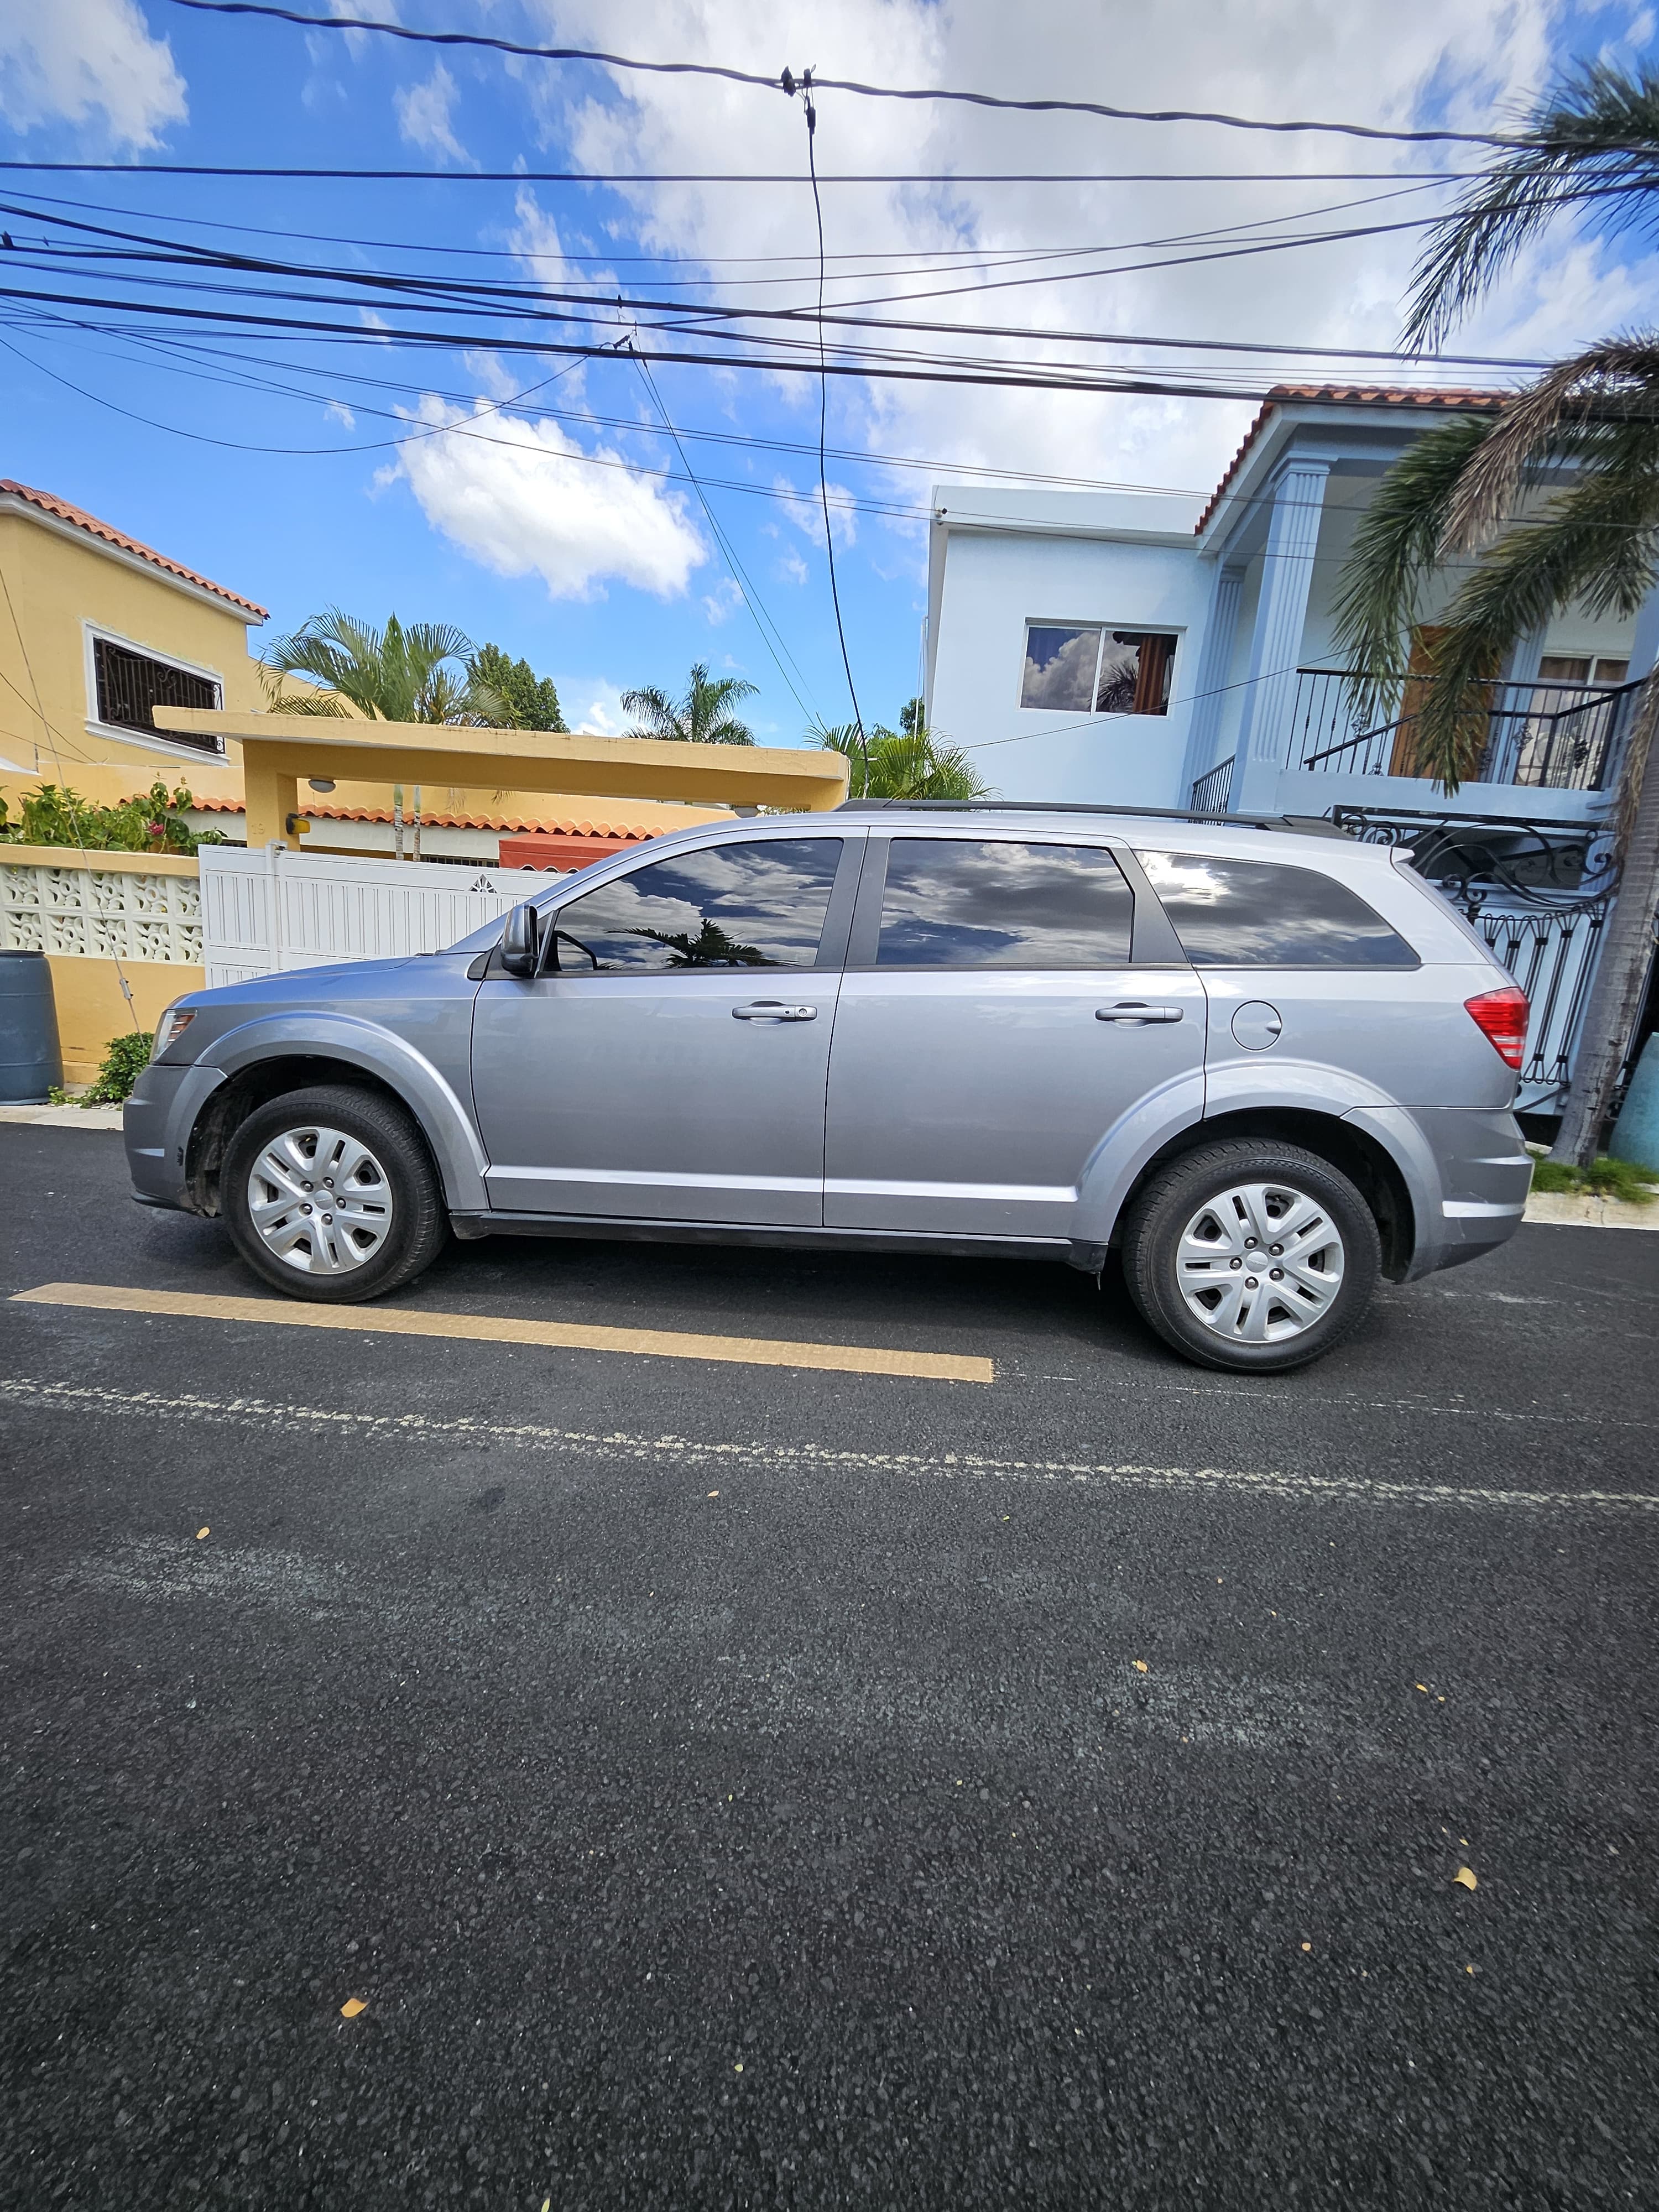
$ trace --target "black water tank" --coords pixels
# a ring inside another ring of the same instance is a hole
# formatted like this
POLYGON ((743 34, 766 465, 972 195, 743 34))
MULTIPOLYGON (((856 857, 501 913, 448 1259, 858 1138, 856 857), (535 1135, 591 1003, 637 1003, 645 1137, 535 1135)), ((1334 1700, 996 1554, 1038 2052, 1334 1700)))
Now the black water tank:
POLYGON ((29 951, 0 951, 0 1103, 46 1103, 49 1088, 62 1083, 62 1066, 50 964, 43 953, 29 951))

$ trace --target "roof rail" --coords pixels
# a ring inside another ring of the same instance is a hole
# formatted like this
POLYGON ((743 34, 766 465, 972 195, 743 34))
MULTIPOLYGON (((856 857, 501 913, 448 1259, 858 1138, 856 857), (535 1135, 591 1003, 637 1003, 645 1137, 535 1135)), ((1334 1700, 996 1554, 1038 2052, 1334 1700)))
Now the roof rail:
POLYGON ((998 813, 1103 816, 1186 822, 1349 839, 1352 834, 1325 816, 1218 814, 1201 811, 1078 802, 1017 802, 988 799, 967 800, 875 799, 848 799, 834 811, 856 813, 895 811, 945 813, 998 813))

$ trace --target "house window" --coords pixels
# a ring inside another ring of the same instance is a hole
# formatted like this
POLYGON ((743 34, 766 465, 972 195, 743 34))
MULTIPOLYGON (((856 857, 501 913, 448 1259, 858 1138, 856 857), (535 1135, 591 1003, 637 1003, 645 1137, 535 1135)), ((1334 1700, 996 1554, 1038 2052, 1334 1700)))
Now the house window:
POLYGON ((1028 623, 1020 705, 1024 708, 1079 714, 1167 714, 1176 639, 1172 634, 1116 629, 1103 625, 1060 625, 1028 623))
POLYGON ((1627 680, 1629 660, 1626 658, 1549 655, 1540 659, 1538 682, 1583 684, 1587 684, 1618 688, 1627 680))
POLYGON ((195 672, 94 635, 93 646, 97 720, 104 724, 163 738, 168 742, 216 754, 223 750, 218 737, 156 729, 152 711, 157 706, 216 709, 222 702, 219 684, 195 672))

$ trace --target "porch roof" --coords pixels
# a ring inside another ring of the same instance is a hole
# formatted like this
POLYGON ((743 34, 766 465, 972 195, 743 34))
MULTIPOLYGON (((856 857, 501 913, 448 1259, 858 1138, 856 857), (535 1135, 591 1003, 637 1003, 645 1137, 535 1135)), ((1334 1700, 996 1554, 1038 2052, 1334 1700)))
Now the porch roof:
POLYGON ((838 807, 848 793, 849 763, 835 750, 702 744, 580 733, 544 732, 156 707, 156 727, 189 736, 214 735, 240 744, 250 845, 284 835, 283 814, 295 811, 297 779, 315 777, 368 784, 411 783, 609 799, 640 799, 821 811, 838 807))

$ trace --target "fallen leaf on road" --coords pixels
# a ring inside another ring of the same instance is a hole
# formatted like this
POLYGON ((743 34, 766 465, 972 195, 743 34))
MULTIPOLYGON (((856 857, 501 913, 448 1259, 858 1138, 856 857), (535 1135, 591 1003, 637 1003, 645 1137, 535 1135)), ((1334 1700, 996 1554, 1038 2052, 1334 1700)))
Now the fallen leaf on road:
POLYGON ((355 2018, 367 2008, 367 2002, 352 1996, 345 2002, 339 2009, 343 2016, 349 2019, 355 2018))
POLYGON ((719 1490, 714 1490, 708 1493, 708 1497, 711 1498, 718 1498, 720 1494, 719 1490))
POLYGON ((1133 1663, 1135 1670, 1145 1674, 1149 1672, 1148 1663, 1143 1660, 1137 1659, 1133 1663))
POLYGON ((1312 1947, 1310 1942, 1305 1941, 1301 1943, 1301 1949, 1304 1954, 1311 1951, 1312 1947))
POLYGON ((1419 1683, 1414 1684, 1414 1686, 1418 1691, 1425 1694, 1428 1694, 1427 1686, 1419 1683))
POLYGON ((210 1535, 210 1527, 204 1526, 197 1531, 197 1540, 203 1540, 210 1535))
POLYGON ((1477 1888, 1477 1878, 1472 1870, 1467 1866, 1461 1866, 1452 1878, 1454 1882, 1462 1886, 1472 1892, 1477 1888))

